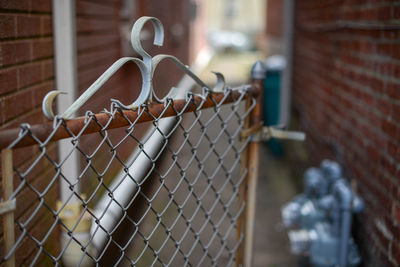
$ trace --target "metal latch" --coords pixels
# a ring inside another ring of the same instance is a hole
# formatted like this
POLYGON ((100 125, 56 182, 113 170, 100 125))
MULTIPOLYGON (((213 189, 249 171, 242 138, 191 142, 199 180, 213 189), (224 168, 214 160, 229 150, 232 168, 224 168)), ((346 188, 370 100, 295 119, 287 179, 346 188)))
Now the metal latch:
POLYGON ((244 129, 241 133, 241 138, 246 138, 251 135, 251 141, 254 142, 267 141, 272 138, 281 139, 293 140, 300 141, 304 141, 306 136, 304 132, 294 131, 290 131, 278 129, 276 126, 262 126, 262 123, 259 124, 254 126, 247 129, 244 129))

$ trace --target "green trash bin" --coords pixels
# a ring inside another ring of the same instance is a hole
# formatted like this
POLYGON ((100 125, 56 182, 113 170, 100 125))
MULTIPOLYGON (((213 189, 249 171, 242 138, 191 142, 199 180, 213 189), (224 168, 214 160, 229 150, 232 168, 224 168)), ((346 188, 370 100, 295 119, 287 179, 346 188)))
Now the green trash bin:
MULTIPOLYGON (((281 93, 281 79, 283 70, 285 66, 285 60, 283 56, 276 55, 268 58, 265 63, 266 67, 266 76, 264 82, 264 95, 263 120, 265 126, 273 126, 278 125, 280 117, 281 93)), ((283 147, 280 141, 272 138, 267 143, 268 146, 272 154, 276 156, 283 156, 283 147)))

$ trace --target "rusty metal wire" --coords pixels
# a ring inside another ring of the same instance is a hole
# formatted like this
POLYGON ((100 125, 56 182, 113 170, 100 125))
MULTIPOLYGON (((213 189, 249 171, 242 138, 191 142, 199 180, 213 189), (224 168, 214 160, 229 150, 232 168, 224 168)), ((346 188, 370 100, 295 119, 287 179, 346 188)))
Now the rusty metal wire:
MULTIPOLYGON (((15 211, 15 243, 10 251, 0 253, 1 263, 5 262, 14 254, 17 264, 36 265, 40 264, 61 265, 68 255, 77 253, 75 264, 86 266, 105 264, 147 266, 230 266, 236 262, 236 252, 243 240, 242 229, 238 229, 238 222, 244 211, 245 205, 243 198, 239 198, 240 189, 246 182, 247 169, 240 171, 242 152, 250 141, 250 136, 240 141, 240 133, 250 112, 254 107, 255 102, 249 86, 214 93, 205 89, 201 95, 188 94, 185 100, 167 99, 164 104, 144 104, 135 112, 122 110, 114 104, 106 114, 95 114, 89 111, 79 121, 81 126, 76 129, 76 124, 56 116, 52 128, 43 134, 43 128, 23 123, 17 136, 9 147, 14 151, 14 190, 9 199, 16 199, 17 207, 15 211), (153 134, 160 136, 159 151, 151 153, 147 143, 153 134), (118 186, 125 186, 127 182, 134 186, 130 195, 120 196, 118 186), (140 176, 135 162, 141 157, 147 158, 148 163, 140 176), (61 144, 71 152, 64 158, 60 158, 57 151, 61 144), (66 165, 75 166, 78 177, 68 177, 66 165), (174 122, 167 131, 160 126, 167 116, 174 122), (74 165, 67 165, 73 152, 78 154, 79 162, 74 165), (114 221, 111 226, 103 224, 110 213, 114 221), (250 99, 251 106, 246 110, 244 99, 250 99), (66 184, 67 191, 60 193, 61 184, 66 184), (151 129, 149 134, 143 135, 145 128, 151 129), (96 241, 99 236, 105 236, 100 243, 96 241), (65 140, 54 141, 67 136, 65 140), (58 136, 61 131, 64 135, 58 136)), ((8 131, 7 139, 14 132, 8 131)))

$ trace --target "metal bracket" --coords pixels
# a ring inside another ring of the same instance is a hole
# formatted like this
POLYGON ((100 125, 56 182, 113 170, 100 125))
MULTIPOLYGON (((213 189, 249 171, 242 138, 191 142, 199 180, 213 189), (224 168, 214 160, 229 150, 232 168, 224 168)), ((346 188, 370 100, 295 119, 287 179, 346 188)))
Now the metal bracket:
POLYGON ((272 138, 280 139, 284 140, 285 139, 287 140, 304 141, 306 137, 305 132, 280 130, 273 126, 264 126, 263 128, 262 124, 259 124, 243 130, 241 133, 241 138, 245 138, 249 136, 251 136, 251 140, 252 142, 256 142, 267 141, 272 138))
POLYGON ((16 199, 11 199, 13 200, 3 201, 5 202, 0 202, 0 215, 8 213, 14 211, 16 208, 16 199))
POLYGON ((243 129, 240 134, 240 137, 244 139, 245 138, 251 135, 254 135, 255 133, 259 133, 261 132, 263 127, 262 123, 259 124, 246 129, 243 129))
MULTIPOLYGON (((148 54, 143 48, 141 44, 140 34, 144 25, 148 22, 152 23, 154 30, 154 39, 153 44, 157 46, 162 46, 164 39, 164 29, 161 21, 153 17, 141 17, 135 23, 132 29, 131 36, 131 40, 132 48, 143 58, 123 57, 115 62, 62 114, 58 117, 65 119, 70 119, 89 98, 101 88, 103 84, 107 81, 124 65, 129 62, 135 63, 139 69, 142 77, 142 86, 141 91, 137 99, 129 105, 122 104, 119 100, 111 99, 111 101, 121 108, 134 110, 139 108, 143 104, 151 103, 153 100, 159 103, 165 102, 169 98, 174 98, 177 94, 176 88, 172 88, 168 94, 163 98, 158 98, 153 87, 153 77, 156 69, 159 63, 164 60, 169 60, 187 75, 191 77, 196 83, 202 87, 208 88, 208 86, 185 65, 180 60, 173 56, 160 54, 153 57, 148 54)), ((42 101, 42 109, 45 116, 50 119, 54 119, 55 115, 52 109, 54 100, 57 95, 64 93, 56 90, 48 93, 42 101)), ((209 90, 212 92, 223 92, 225 89, 225 81, 222 73, 213 72, 217 77, 217 85, 212 89, 209 90)))

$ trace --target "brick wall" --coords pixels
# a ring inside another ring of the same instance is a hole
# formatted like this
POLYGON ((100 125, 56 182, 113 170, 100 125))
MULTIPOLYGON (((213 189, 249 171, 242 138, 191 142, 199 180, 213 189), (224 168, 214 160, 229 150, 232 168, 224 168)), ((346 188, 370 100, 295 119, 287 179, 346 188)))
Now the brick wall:
POLYGON ((50 0, 33 4, 28 1, 0 1, 0 112, 0 129, 13 127, 24 121, 28 121, 38 122, 42 121, 40 107, 42 98, 47 91, 54 89, 53 70, 53 45, 51 24, 51 9, 50 0))
POLYGON ((328 157, 338 160, 344 167, 346 176, 357 183, 358 192, 366 202, 366 211, 355 219, 354 231, 366 266, 399 266, 400 262, 400 81, 400 7, 397 1, 346 1, 332 0, 326 1, 308 0, 296 1, 295 16, 295 31, 293 103, 302 125, 308 136, 306 143, 309 150, 313 164, 318 164, 323 158, 328 157))
MULTIPOLYGON (((17 127, 23 122, 36 123, 45 122, 41 109, 41 102, 46 92, 54 89, 52 24, 51 15, 51 0, 45 1, 0 1, 0 129, 17 127)), ((36 255, 37 248, 34 242, 28 238, 24 238, 20 247, 16 252, 18 266, 22 264, 29 264, 36 255)), ((22 218, 34 208, 30 203, 38 197, 32 191, 28 189, 22 191, 17 201, 18 209, 15 213, 16 218, 22 218)), ((51 225, 52 219, 41 209, 38 216, 31 221, 27 226, 37 238, 43 237, 44 233, 38 225, 51 225)), ((30 156, 39 154, 38 147, 28 147, 14 152, 14 164, 24 169, 29 163, 30 156)), ((43 185, 49 181, 49 174, 50 168, 49 164, 41 164, 42 169, 33 171, 39 179, 29 178, 33 185, 39 190, 43 190, 43 185)), ((48 237, 49 243, 53 242, 55 246, 47 247, 48 251, 54 252, 58 246, 58 231, 48 237)), ((46 201, 58 198, 57 184, 46 197, 46 201)), ((43 264, 48 263, 48 258, 42 255, 37 262, 43 264)), ((55 146, 49 146, 49 154, 55 156, 56 152, 55 146)), ((3 242, 0 244, 0 254, 3 255, 3 242)), ((15 184, 17 187, 19 178, 15 177, 15 184)), ((3 235, 3 230, 1 226, 0 239, 3 235)), ((21 233, 16 227, 16 235, 21 233)))
POLYGON ((259 46, 260 48, 266 56, 269 56, 277 54, 283 54, 283 0, 267 0, 266 4, 265 37, 259 41, 259 46))
POLYGON ((282 26, 283 21, 282 17, 283 11, 283 0, 268 0, 266 6, 267 10, 266 15, 267 13, 266 20, 266 34, 270 37, 282 37, 283 33, 283 24, 282 26))

